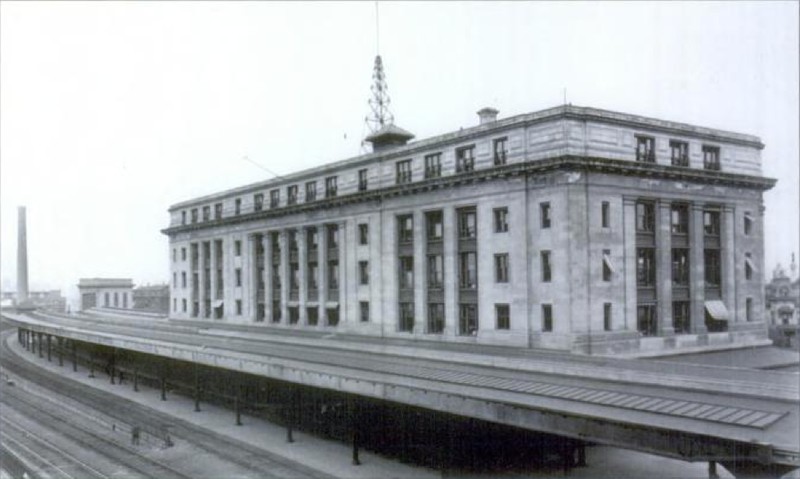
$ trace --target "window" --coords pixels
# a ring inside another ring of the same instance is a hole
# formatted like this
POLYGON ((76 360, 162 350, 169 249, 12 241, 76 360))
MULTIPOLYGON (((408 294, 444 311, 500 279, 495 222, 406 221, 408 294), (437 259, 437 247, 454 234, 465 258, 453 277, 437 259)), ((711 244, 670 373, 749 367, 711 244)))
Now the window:
POLYGON ((254 211, 259 212, 257 211, 262 211, 263 207, 263 194, 258 194, 254 195, 254 211))
POLYGON ((317 326, 319 321, 318 322, 319 316, 319 311, 318 307, 307 307, 307 322, 309 326, 317 326))
POLYGON ((181 249, 181 259, 182 261, 186 261, 186 248, 184 247, 182 248, 181 249))
POLYGON ((218 203, 214 205, 214 218, 218 220, 222 218, 223 212, 223 207, 222 203, 218 203))
POLYGON ((494 164, 496 166, 498 166, 506 164, 507 158, 507 152, 506 148, 507 138, 503 138, 495 139, 493 142, 494 164))
POLYGON ((751 253, 747 252, 745 254, 745 263, 744 267, 745 273, 745 280, 752 280, 753 273, 754 267, 752 261, 751 253))
POLYGON ((326 198, 332 198, 337 196, 337 176, 327 177, 325 181, 326 186, 325 195, 326 198))
POLYGON ((317 290, 318 286, 318 268, 317 263, 308 263, 308 274, 307 281, 309 290, 317 290))
POLYGON ((306 196, 305 201, 308 202, 315 201, 316 199, 316 182, 312 181, 313 182, 307 182, 306 185, 306 196))
POLYGON ((362 301, 358 304, 360 304, 360 322, 369 322, 370 318, 370 310, 369 303, 370 302, 362 301))
POLYGON ((399 184, 410 183, 412 180, 411 161, 409 158, 408 160, 398 161, 396 164, 396 183, 399 184))
POLYGON ((368 261, 359 261, 359 281, 361 285, 369 285, 369 266, 368 261))
POLYGON ((655 287, 655 252, 654 248, 637 248, 637 287, 655 287))
POLYGON ((720 251, 717 249, 704 249, 704 259, 705 281, 707 286, 719 286, 721 274, 720 267, 720 251))
POLYGON ((441 176, 441 153, 434 153, 436 154, 425 155, 425 178, 437 178, 441 176))
POLYGON ((182 299, 182 312, 187 312, 187 301, 186 299, 182 299))
POLYGON ((542 312, 542 332, 553 332, 553 313, 551 304, 541 304, 542 312))
POLYGON ((327 230, 327 247, 330 249, 334 248, 338 248, 339 242, 339 235, 338 226, 334 225, 328 225, 327 230))
POLYGON ((657 333, 657 324, 656 309, 655 305, 639 305, 637 308, 637 328, 641 335, 646 336, 655 336, 657 333))
POLYGON ((413 256, 403 256, 399 258, 400 266, 400 272, 399 285, 400 289, 413 289, 414 285, 413 270, 413 256))
POLYGON ((177 288, 178 284, 177 277, 177 272, 173 272, 173 287, 174 289, 177 288))
POLYGON ((328 262, 328 289, 333 290, 338 289, 339 285, 339 267, 338 260, 332 260, 328 262))
POLYGON ((235 283, 236 287, 241 287, 242 285, 242 270, 238 267, 235 271, 235 283))
POLYGON ((177 298, 173 298, 173 306, 172 308, 173 312, 177 312, 177 298))
POLYGON ((477 335, 478 328, 477 313, 477 306, 473 304, 459 304, 459 334, 473 336, 477 335))
POLYGON ((603 312, 603 319, 604 331, 612 331, 612 303, 604 303, 603 312))
POLYGON ((744 219, 744 234, 749 236, 752 232, 753 220, 749 212, 745 212, 744 219))
POLYGON ((477 289, 477 258, 475 252, 459 253, 459 284, 461 289, 477 289))
POLYGON ((720 151, 719 147, 704 145, 702 147, 703 161, 704 169, 711 170, 720 171, 720 160, 719 156, 720 151))
POLYGON ((287 187, 287 205, 294 205, 297 203, 298 195, 298 186, 296 185, 292 185, 287 187))
POLYGON ((441 289, 443 286, 443 270, 442 255, 429 255, 427 263, 428 265, 428 289, 441 289))
POLYGON ((602 252, 602 280, 605 282, 610 282, 612 279, 613 270, 611 262, 611 251, 608 249, 604 249, 602 252))
POLYGON ((414 327, 414 303, 407 302, 399 303, 399 311, 400 315, 398 329, 402 332, 412 332, 414 327))
POLYGON ((181 272, 181 287, 185 289, 187 286, 187 276, 186 272, 181 272))
POLYGON ((177 261, 177 249, 175 248, 173 248, 172 253, 172 261, 175 262, 177 261))
POLYGON ((636 161, 643 162, 655 163, 655 141, 652 137, 636 135, 637 146, 636 153, 636 161))
MULTIPOLYGON (((295 292, 299 290, 299 263, 290 263, 289 268, 289 275, 290 285, 289 284, 290 290, 295 292)), ((330 286, 335 289, 335 286, 330 286)))
POLYGON ((234 250, 235 256, 241 256, 241 246, 242 244, 240 240, 235 240, 234 243, 234 250))
POLYGON ((186 211, 182 211, 181 214, 181 223, 182 225, 186 225, 186 211))
POLYGON ((198 210, 195 208, 191 210, 191 223, 194 224, 198 222, 198 210))
POLYGON ((238 199, 235 199, 235 215, 240 215, 241 211, 241 207, 242 201, 240 198, 236 198, 238 199))
POLYGON ((444 304, 440 303, 428 303, 428 319, 427 332, 431 334, 441 334, 444 330, 445 319, 444 308, 444 304))
POLYGON ((549 201, 544 203, 540 203, 540 224, 542 229, 550 228, 551 224, 550 211, 550 205, 549 201))
POLYGON ((746 321, 750 322, 754 320, 753 315, 753 299, 748 297, 745 304, 746 321))
POLYGON ((238 299, 236 300, 235 301, 235 307, 236 315, 242 316, 242 300, 238 299))
POLYGON ((671 206, 671 228, 672 234, 688 234, 688 205, 681 203, 673 203, 671 206))
POLYGON ((426 212, 426 223, 427 241, 441 241, 443 233, 442 212, 440 211, 426 212))
POLYGON ((506 253, 502 254, 495 254, 495 279, 497 283, 505 283, 509 282, 509 277, 508 254, 506 253))
POLYGON ((339 322, 339 308, 338 307, 334 308, 326 308, 326 318, 328 326, 337 326, 339 322))
POLYGON ((458 210, 459 236, 462 239, 469 239, 476 238, 477 234, 476 211, 474 208, 466 208, 458 210))
POLYGON ((687 301, 675 301, 673 304, 673 327, 676 334, 686 334, 690 332, 690 303, 687 301))
POLYGON ((689 276, 690 272, 689 265, 689 249, 672 249, 672 279, 673 285, 685 287, 689 285, 689 276))
POLYGON ((601 224, 602 228, 610 228, 610 203, 604 200, 601 204, 601 224))
POLYGON ((270 191, 270 208, 276 208, 279 206, 280 196, 280 190, 276 189, 270 191))
POLYGON ((299 308, 295 306, 293 307, 288 307, 289 324, 297 324, 299 321, 299 308))
POLYGON ((210 206, 204 206, 202 209, 202 218, 204 222, 209 220, 212 218, 210 217, 211 213, 210 206))
POLYGON ((650 202, 640 201, 636 203, 636 229, 640 232, 654 232, 655 222, 655 208, 654 203, 650 202))
POLYGON ((366 191, 368 187, 367 171, 369 171, 366 169, 362 169, 358 171, 358 191, 366 191))
POLYGON ((506 330, 510 329, 510 321, 509 304, 495 304, 496 322, 496 329, 501 330, 506 330))
MULTIPOLYGON (((274 290, 281 290, 281 285, 280 266, 276 264, 272 264, 272 285, 274 290)), ((261 269, 259 273, 259 289, 264 289, 263 280, 263 269, 261 269)))
POLYGON ((670 140, 671 162, 673 166, 689 167, 688 152, 688 143, 681 141, 674 140, 670 140))
POLYGON ((550 282, 552 277, 551 266, 551 252, 547 250, 540 252, 541 268, 541 282, 550 282))
POLYGON ((369 224, 363 223, 358 225, 359 231, 359 245, 367 245, 369 236, 369 224))
POLYGON ((493 210, 494 216, 495 233, 502 233, 508 231, 508 208, 502 207, 504 208, 496 208, 493 210))
POLYGON ((720 232, 720 215, 719 211, 709 210, 703 211, 704 232, 706 236, 719 236, 720 232))
POLYGON ((318 237, 316 228, 311 227, 306 230, 306 236, 307 248, 309 252, 314 252, 312 251, 318 248, 318 237))
POLYGON ((459 173, 473 171, 474 169, 474 146, 465 147, 456 149, 456 172, 459 173))
POLYGON ((402 216, 398 216, 398 239, 401 244, 406 243, 413 243, 413 217, 410 215, 404 215, 402 216))

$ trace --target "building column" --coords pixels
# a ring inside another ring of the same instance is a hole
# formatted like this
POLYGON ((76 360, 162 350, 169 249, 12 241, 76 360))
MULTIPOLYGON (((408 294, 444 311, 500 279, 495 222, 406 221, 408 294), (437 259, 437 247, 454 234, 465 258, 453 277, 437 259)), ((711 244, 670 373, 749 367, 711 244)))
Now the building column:
POLYGON ((624 255, 623 263, 624 273, 624 330, 633 331, 637 331, 637 275, 636 252, 636 202, 635 198, 623 197, 623 231, 624 243, 623 247, 624 255))
POLYGON ((325 307, 328 300, 328 289, 329 285, 328 278, 328 267, 327 263, 328 259, 328 228, 326 224, 322 224, 319 228, 319 247, 318 280, 319 296, 318 321, 318 326, 321 327, 326 324, 326 315, 325 307))
POLYGON ((216 293, 217 272, 216 271, 216 258, 217 254, 216 247, 216 241, 212 238, 209 242, 210 256, 209 275, 210 273, 210 286, 209 290, 210 300, 210 318, 216 319, 216 312, 214 306, 215 301, 217 300, 216 293))
POLYGON ((734 237, 735 235, 735 226, 734 207, 730 205, 724 205, 722 209, 721 228, 721 250, 720 254, 721 272, 721 291, 722 299, 729 313, 729 326, 738 322, 736 288, 736 257, 734 237))
POLYGON ((658 336, 670 336, 674 335, 672 303, 672 277, 671 266, 672 262, 671 229, 671 204, 666 201, 659 201, 658 206, 656 243, 656 291, 658 318, 658 336))
MULTIPOLYGON (((343 328, 347 318, 348 306, 347 269, 350 265, 348 261, 347 250, 350 243, 347 237, 346 221, 342 221, 337 223, 339 242, 338 252, 339 278, 339 295, 338 299, 339 311, 339 323, 337 328, 343 328)), ((357 268, 357 264, 354 266, 357 268)))
POLYGON ((245 236, 245 244, 243 245, 242 276, 242 280, 243 316, 251 322, 255 322, 257 313, 258 296, 257 289, 258 288, 257 277, 258 268, 257 263, 257 252, 256 237, 253 233, 245 236))
POLYGON ((205 318, 205 302, 206 298, 205 293, 205 275, 206 263, 204 251, 204 241, 198 241, 198 307, 198 318, 205 318))
POLYGON ((290 280, 289 255, 289 251, 288 230, 284 229, 279 232, 279 241, 281 254, 280 265, 280 272, 282 278, 281 299, 280 298, 281 306, 281 313, 280 324, 287 324, 288 311, 287 304, 289 300, 290 280))
POLYGON ((690 331, 695 334, 703 334, 707 332, 705 324, 705 288, 704 255, 705 244, 703 216, 703 204, 694 203, 691 207, 689 235, 690 237, 690 331))
MULTIPOLYGON (((457 239, 457 216, 454 208, 444 208, 442 211, 443 241, 443 268, 444 274, 443 278, 445 313, 445 325, 443 333, 446 336, 456 336, 458 329, 458 306, 457 302, 459 285, 458 278, 458 260, 456 251, 457 239)), ((397 277, 397 271, 394 271, 395 277, 397 277)))
POLYGON ((426 248, 425 221, 425 214, 418 210, 413 212, 413 257, 414 279, 414 321, 413 333, 417 334, 426 332, 427 328, 427 293, 426 268, 427 257, 425 253, 426 248))
MULTIPOLYGON (((262 263, 256 265, 255 272, 255 279, 256 283, 253 289, 256 293, 257 299, 258 283, 259 279, 264 281, 264 321, 268 323, 272 322, 272 297, 274 280, 272 276, 272 244, 270 232, 264 232, 261 237, 263 253, 262 263), (259 268, 262 268, 262 278, 258 277, 259 268)), ((256 299, 253 318, 256 319, 258 305, 256 299)))
POLYGON ((297 229, 298 253, 298 276, 299 286, 298 309, 298 325, 306 325, 307 321, 306 312, 308 291, 307 278, 308 262, 307 255, 308 253, 307 228, 303 227, 297 229))

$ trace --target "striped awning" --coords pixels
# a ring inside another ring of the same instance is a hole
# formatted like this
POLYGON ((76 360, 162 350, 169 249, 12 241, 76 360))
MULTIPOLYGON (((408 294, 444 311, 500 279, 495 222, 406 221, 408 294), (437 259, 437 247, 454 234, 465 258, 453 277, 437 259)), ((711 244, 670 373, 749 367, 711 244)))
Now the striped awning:
POLYGON ((212 305, 215 309, 216 308, 222 307, 224 302, 222 301, 224 300, 217 300, 212 303, 212 305))
POLYGON ((325 307, 328 309, 334 309, 339 307, 339 302, 329 301, 325 303, 325 307))
POLYGON ((753 262, 750 257, 745 257, 745 261, 746 263, 752 271, 757 272, 757 270, 753 262))
POLYGON ((609 254, 604 253, 603 256, 603 261, 612 273, 616 273, 616 270, 613 264, 609 254))
POLYGON ((729 314, 727 309, 724 303, 720 300, 710 300, 705 302, 705 308, 709 315, 716 320, 721 321, 727 321, 729 318, 729 314))

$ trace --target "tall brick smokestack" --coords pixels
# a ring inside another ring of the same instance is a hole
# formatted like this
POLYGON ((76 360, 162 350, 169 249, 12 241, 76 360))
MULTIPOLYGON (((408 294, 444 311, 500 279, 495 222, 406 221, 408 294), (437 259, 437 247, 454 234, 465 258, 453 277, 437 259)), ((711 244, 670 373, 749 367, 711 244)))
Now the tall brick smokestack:
POLYGON ((17 304, 20 305, 28 302, 29 291, 28 290, 28 267, 27 260, 26 211, 24 206, 18 207, 18 245, 17 268, 17 304))

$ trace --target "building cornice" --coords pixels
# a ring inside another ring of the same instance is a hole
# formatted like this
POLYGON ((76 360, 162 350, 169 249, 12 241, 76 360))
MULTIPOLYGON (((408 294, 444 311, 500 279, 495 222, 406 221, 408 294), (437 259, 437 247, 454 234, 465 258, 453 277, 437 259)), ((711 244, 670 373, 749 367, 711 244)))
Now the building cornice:
POLYGON ((564 119, 610 124, 648 131, 657 131, 669 134, 705 140, 712 142, 732 144, 754 148, 761 150, 765 146, 758 137, 739 133, 600 109, 568 105, 564 105, 544 110, 519 115, 439 135, 394 148, 366 154, 326 164, 275 178, 246 185, 177 203, 170 207, 169 211, 191 207, 211 201, 217 201, 230 197, 270 189, 334 174, 341 169, 356 168, 366 165, 395 160, 440 148, 447 148, 488 136, 496 135, 517 128, 564 119))
POLYGON ((764 191, 773 187, 777 180, 763 177, 663 165, 585 156, 565 155, 558 157, 500 166, 376 189, 275 208, 191 224, 173 226, 161 230, 162 234, 169 235, 232 225, 343 206, 351 204, 375 201, 380 202, 386 199, 483 182, 504 178, 528 175, 536 175, 553 171, 576 171, 692 182, 708 185, 740 187, 764 191))

